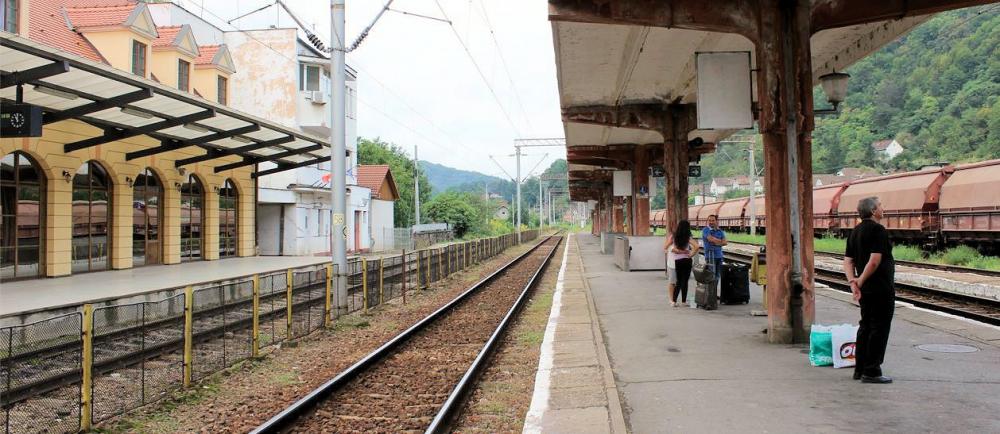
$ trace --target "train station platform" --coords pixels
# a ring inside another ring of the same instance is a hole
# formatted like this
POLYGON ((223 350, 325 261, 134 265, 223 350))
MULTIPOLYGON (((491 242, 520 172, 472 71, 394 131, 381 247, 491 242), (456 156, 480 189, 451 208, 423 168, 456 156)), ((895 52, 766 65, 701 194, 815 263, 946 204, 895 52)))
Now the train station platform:
MULTIPOLYGON (((724 306, 714 311, 669 306, 663 272, 622 272, 615 267, 610 256, 600 254, 597 239, 587 234, 575 234, 567 252, 567 265, 550 319, 552 333, 546 332, 535 393, 524 432, 704 432, 1000 432, 1000 332, 1000 328, 897 303, 884 370, 896 381, 889 385, 863 384, 851 379, 852 370, 809 366, 807 345, 778 345, 766 343, 766 317, 752 317, 749 312, 762 309, 760 288, 752 287, 750 305, 724 306), (610 370, 621 405, 614 399, 598 399, 597 394, 563 394, 574 387, 595 389, 606 386, 604 369, 610 370), (585 379, 571 373, 586 362, 591 374, 585 379), (615 418, 621 418, 627 428, 616 427, 615 418), (608 368, 601 364, 601 354, 607 354, 608 368), (596 331, 589 336, 581 331, 588 327, 596 331), (971 352, 938 352, 929 350, 962 350, 971 352)), ((822 287, 817 289, 816 322, 824 324, 856 323, 860 313, 847 294, 822 287)))
POLYGON ((209 261, 186 262, 182 264, 160 265, 79 274, 60 277, 4 282, 0 287, 0 317, 15 315, 28 315, 34 312, 74 307, 84 303, 93 303, 158 292, 169 289, 235 279, 257 273, 265 273, 329 262, 329 258, 313 256, 255 256, 209 261))

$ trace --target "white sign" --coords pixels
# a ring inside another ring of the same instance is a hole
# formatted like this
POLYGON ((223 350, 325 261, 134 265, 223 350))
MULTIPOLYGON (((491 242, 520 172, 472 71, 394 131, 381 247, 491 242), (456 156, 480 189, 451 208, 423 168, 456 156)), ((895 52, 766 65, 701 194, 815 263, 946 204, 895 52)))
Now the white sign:
POLYGON ((613 196, 632 196, 632 178, 630 170, 618 170, 613 172, 613 196))
POLYGON ((747 129, 753 127, 751 70, 751 59, 750 52, 704 52, 696 54, 697 80, 697 113, 698 129, 747 129))

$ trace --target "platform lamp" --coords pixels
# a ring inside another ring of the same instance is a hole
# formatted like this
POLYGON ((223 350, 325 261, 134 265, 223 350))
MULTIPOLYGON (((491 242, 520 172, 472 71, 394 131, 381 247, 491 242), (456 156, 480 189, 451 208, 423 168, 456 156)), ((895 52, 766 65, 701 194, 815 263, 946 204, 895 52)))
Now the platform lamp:
POLYGON ((818 115, 839 114, 839 105, 846 97, 849 74, 835 71, 819 77, 821 86, 828 101, 832 105, 832 109, 826 109, 814 110, 814 115, 818 115))

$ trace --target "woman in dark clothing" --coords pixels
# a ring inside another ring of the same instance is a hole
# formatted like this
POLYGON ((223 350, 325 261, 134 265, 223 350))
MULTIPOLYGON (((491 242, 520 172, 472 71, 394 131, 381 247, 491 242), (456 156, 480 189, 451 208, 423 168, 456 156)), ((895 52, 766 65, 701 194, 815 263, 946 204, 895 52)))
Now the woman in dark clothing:
POLYGON ((699 247, 696 241, 692 239, 690 223, 686 220, 681 220, 671 235, 666 238, 665 249, 667 256, 669 283, 668 289, 672 306, 677 306, 677 295, 680 291, 682 304, 687 302, 688 283, 692 267, 692 258, 698 251, 699 247))

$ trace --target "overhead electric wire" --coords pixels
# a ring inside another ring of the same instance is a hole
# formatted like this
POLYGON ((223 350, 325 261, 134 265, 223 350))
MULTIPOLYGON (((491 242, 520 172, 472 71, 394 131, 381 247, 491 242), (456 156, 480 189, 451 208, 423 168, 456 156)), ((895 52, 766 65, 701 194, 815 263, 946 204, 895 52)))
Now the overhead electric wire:
POLYGON ((449 22, 449 26, 458 41, 463 48, 484 83, 487 87, 504 116, 517 136, 521 136, 520 131, 502 103, 494 88, 489 82, 484 73, 472 54, 470 50, 455 28, 455 27, 441 5, 439 0, 435 0, 436 5, 442 14, 449 22))
POLYGON ((510 85, 523 117, 528 127, 529 131, 534 129, 530 121, 530 117, 528 115, 516 86, 514 82, 504 55, 496 36, 494 29, 490 20, 486 9, 484 3, 480 0, 479 3, 481 13, 488 28, 491 37, 510 85))

